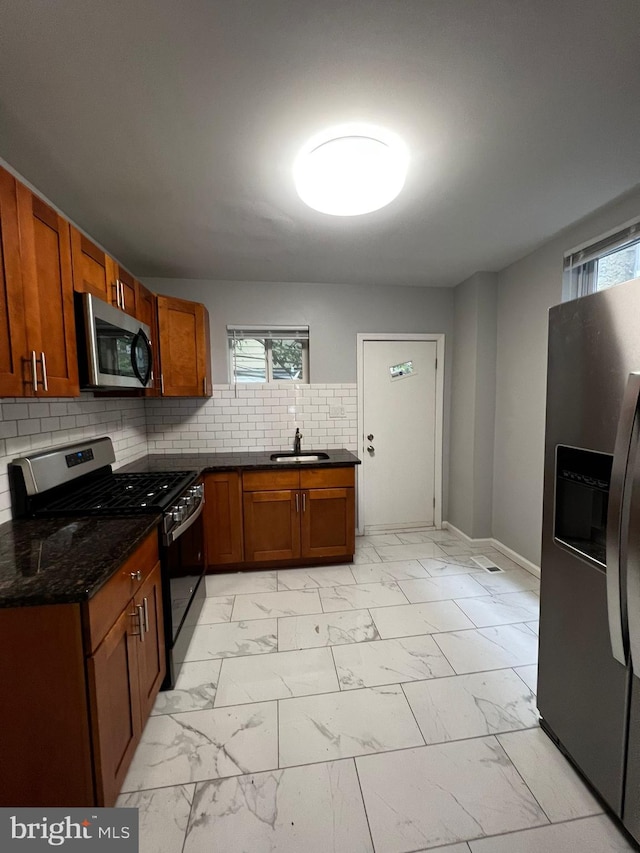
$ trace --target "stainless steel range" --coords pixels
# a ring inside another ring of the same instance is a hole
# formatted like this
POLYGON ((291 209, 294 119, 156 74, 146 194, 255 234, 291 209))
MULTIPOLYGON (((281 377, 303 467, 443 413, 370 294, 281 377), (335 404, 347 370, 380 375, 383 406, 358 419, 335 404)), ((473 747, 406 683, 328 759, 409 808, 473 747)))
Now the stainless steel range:
POLYGON ((167 661, 167 674, 162 690, 173 687, 193 633, 206 593, 203 577, 205 569, 202 511, 204 506, 204 488, 196 472, 114 473, 111 466, 115 459, 112 442, 107 436, 35 453, 15 460, 9 467, 15 517, 94 516, 126 516, 146 514, 161 514, 160 541, 167 661))

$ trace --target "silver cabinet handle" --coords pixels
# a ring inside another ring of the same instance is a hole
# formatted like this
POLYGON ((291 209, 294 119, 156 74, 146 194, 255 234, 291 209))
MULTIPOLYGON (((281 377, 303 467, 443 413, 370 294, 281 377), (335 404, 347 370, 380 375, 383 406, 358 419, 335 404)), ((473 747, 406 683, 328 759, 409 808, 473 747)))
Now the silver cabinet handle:
POLYGON ((206 377, 203 377, 203 396, 206 396, 206 377))
POLYGON ((142 579, 142 574, 141 570, 136 570, 138 571, 134 571, 130 572, 131 579, 135 581, 141 581, 142 579))
POLYGON ((143 599, 144 624, 145 631, 149 633, 149 619, 148 600, 146 596, 143 599))
POLYGON ((48 392, 48 378, 46 364, 46 360, 45 353, 41 351, 42 382, 43 390, 48 392))
POLYGON ((123 282, 120 282, 121 294, 121 304, 122 310, 126 310, 126 300, 123 282))
POLYGON ((115 279, 117 280, 113 284, 112 282, 112 287, 114 287, 116 291, 116 307, 120 308, 120 297, 119 280, 115 279))
POLYGON ((295 496, 296 512, 297 514, 299 511, 299 493, 296 492, 295 496))
POLYGON ((302 507, 303 513, 306 512, 306 492, 303 492, 302 495, 302 507))
POLYGON ((138 620, 140 635, 141 642, 145 641, 144 609, 143 605, 137 605, 136 608, 138 615, 138 620))
POLYGON ((34 393, 37 393, 38 388, 37 367, 37 358, 35 350, 31 350, 31 361, 32 377, 33 387, 34 393))
POLYGON ((162 372, 160 376, 161 389, 161 393, 163 396, 165 392, 164 385, 164 377, 162 372))

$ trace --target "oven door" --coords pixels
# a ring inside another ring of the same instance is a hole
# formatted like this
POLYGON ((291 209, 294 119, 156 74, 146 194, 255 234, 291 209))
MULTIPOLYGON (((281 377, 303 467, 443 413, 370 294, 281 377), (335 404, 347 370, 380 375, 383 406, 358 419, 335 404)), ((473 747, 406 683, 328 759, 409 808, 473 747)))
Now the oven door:
POLYGON ((86 387, 103 388, 145 388, 151 383, 152 356, 150 340, 150 330, 147 325, 89 294, 82 294, 82 315, 87 357, 86 374, 82 376, 86 381, 86 387))
POLYGON ((181 664, 184 660, 206 596, 206 585, 203 577, 206 569, 204 549, 203 500, 193 515, 186 522, 182 531, 176 531, 176 537, 168 544, 164 543, 162 549, 162 568, 165 626, 165 637, 167 648, 167 676, 161 689, 170 689, 174 687, 181 664))

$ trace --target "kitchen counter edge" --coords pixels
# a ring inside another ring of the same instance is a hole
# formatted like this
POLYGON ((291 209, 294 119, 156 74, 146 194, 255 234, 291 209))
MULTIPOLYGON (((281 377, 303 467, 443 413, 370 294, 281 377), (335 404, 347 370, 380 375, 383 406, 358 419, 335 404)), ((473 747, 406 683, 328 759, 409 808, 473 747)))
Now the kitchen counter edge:
POLYGON ((99 518, 73 517, 50 519, 17 519, 0 525, 0 610, 16 607, 82 603, 94 596, 159 523, 161 518, 158 513, 144 516, 99 518))
POLYGON ((206 453, 202 452, 195 453, 190 452, 166 454, 152 453, 138 459, 117 470, 121 472, 163 472, 187 470, 197 470, 199 474, 219 472, 229 470, 280 470, 287 469, 348 467, 361 464, 361 460, 352 452, 344 449, 314 449, 305 452, 312 453, 328 453, 329 459, 304 462, 275 462, 270 459, 271 454, 280 453, 291 453, 289 449, 280 451, 276 450, 264 451, 206 453))

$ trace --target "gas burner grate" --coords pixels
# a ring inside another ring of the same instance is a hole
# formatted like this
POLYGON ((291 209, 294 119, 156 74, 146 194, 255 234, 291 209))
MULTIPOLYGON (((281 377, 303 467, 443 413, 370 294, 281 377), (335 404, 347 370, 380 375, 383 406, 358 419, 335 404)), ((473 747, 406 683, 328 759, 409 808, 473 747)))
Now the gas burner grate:
POLYGON ((131 515, 158 512, 167 509, 179 493, 185 489, 194 478, 194 472, 172 472, 168 473, 133 473, 111 474, 72 490, 40 508, 38 515, 68 515, 72 514, 93 515, 131 515))

